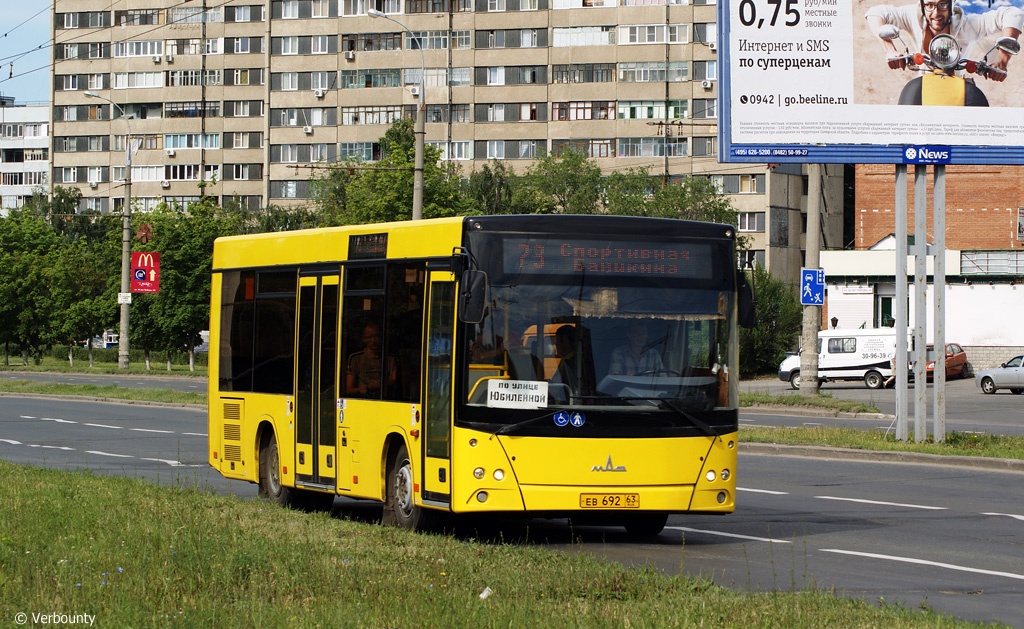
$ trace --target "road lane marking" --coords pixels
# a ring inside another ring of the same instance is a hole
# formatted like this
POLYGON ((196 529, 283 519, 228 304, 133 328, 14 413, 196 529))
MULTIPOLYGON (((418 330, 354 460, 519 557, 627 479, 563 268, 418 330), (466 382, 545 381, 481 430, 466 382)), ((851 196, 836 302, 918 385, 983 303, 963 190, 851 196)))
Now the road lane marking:
POLYGON ((118 458, 136 458, 132 455, 118 454, 113 453, 109 453, 101 451, 85 451, 85 453, 97 455, 102 456, 106 456, 118 458))
POLYGON ((83 423, 84 426, 104 428, 115 429, 122 429, 125 427, 121 426, 106 425, 93 423, 83 423))
POLYGON ((71 424, 75 424, 79 423, 76 421, 54 418, 44 417, 39 419, 42 421, 50 421, 58 423, 71 424))
POLYGON ((0 442, 9 443, 7 444, 14 445, 25 445, 20 442, 15 440, 9 439, 0 439, 0 442))
POLYGON ((74 451, 75 449, 70 447, 64 446, 60 446, 32 444, 27 444, 29 447, 43 449, 53 449, 67 451, 74 451))
POLYGON ((814 496, 818 499, 841 501, 875 505, 901 507, 928 510, 947 510, 947 507, 942 507, 889 502, 861 499, 847 498, 828 496, 814 496))
POLYGON ((1012 518, 1024 521, 1024 515, 1019 515, 1000 513, 982 513, 982 515, 991 516, 999 516, 1012 518))
POLYGON ((677 530, 685 532, 708 534, 708 535, 764 542, 771 543, 792 544, 792 540, 783 540, 735 534, 718 531, 696 529, 685 527, 666 526, 665 529, 677 530))
POLYGON ((771 490, 757 489, 737 487, 737 491, 741 491, 753 493, 760 493, 774 495, 789 495, 789 493, 787 492, 771 490))
POLYGON ((131 431, 151 433, 166 434, 174 434, 174 431, 166 430, 147 429, 137 428, 132 428, 131 431))
POLYGON ((164 463, 172 467, 182 467, 186 465, 180 462, 180 461, 155 458, 146 458, 144 457, 140 460, 155 462, 164 463))
POLYGON ((205 433, 185 432, 181 435, 188 436, 207 437, 208 435, 209 434, 205 433))
POLYGON ((819 549, 823 552, 833 553, 899 562, 943 568, 951 570, 994 576, 1000 576, 1020 580, 1024 580, 1024 574, 1013 573, 966 567, 957 565, 912 558, 860 552, 850 551, 838 549, 819 549))

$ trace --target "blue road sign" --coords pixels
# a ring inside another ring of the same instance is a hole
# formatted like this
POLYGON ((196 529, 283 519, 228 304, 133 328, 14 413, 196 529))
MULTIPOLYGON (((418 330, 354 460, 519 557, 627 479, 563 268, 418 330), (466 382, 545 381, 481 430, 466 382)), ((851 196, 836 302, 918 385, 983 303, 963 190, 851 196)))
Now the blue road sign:
POLYGON ((824 293, 824 271, 820 269, 801 268, 801 305, 823 305, 824 293))

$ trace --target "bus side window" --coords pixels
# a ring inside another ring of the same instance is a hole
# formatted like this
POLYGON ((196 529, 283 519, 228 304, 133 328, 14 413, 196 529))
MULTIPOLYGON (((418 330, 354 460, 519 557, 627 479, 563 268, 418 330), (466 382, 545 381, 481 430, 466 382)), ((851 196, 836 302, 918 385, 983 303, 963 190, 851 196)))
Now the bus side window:
POLYGON ((385 352, 396 364, 396 378, 394 383, 385 390, 384 399, 402 401, 415 401, 419 400, 420 376, 420 357, 422 352, 424 291, 425 287, 425 264, 420 262, 389 265, 387 273, 385 338, 385 352))

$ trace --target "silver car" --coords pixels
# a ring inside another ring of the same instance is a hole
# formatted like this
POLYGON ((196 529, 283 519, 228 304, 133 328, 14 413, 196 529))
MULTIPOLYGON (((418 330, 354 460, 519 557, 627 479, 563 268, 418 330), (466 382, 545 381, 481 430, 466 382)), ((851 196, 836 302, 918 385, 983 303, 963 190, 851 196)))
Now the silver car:
POLYGON ((976 385, 986 394, 993 394, 999 389, 1009 389, 1014 394, 1024 393, 1024 356, 1020 355, 1014 357, 999 367, 980 371, 975 376, 976 385))

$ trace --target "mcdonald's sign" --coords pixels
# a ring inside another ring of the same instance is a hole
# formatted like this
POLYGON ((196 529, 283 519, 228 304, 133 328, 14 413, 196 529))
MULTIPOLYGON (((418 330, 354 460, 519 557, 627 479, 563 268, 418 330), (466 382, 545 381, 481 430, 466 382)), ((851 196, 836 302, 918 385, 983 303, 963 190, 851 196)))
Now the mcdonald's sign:
POLYGON ((130 289, 132 293, 157 293, 159 289, 160 263, 160 254, 156 252, 131 252, 131 276, 130 289))

